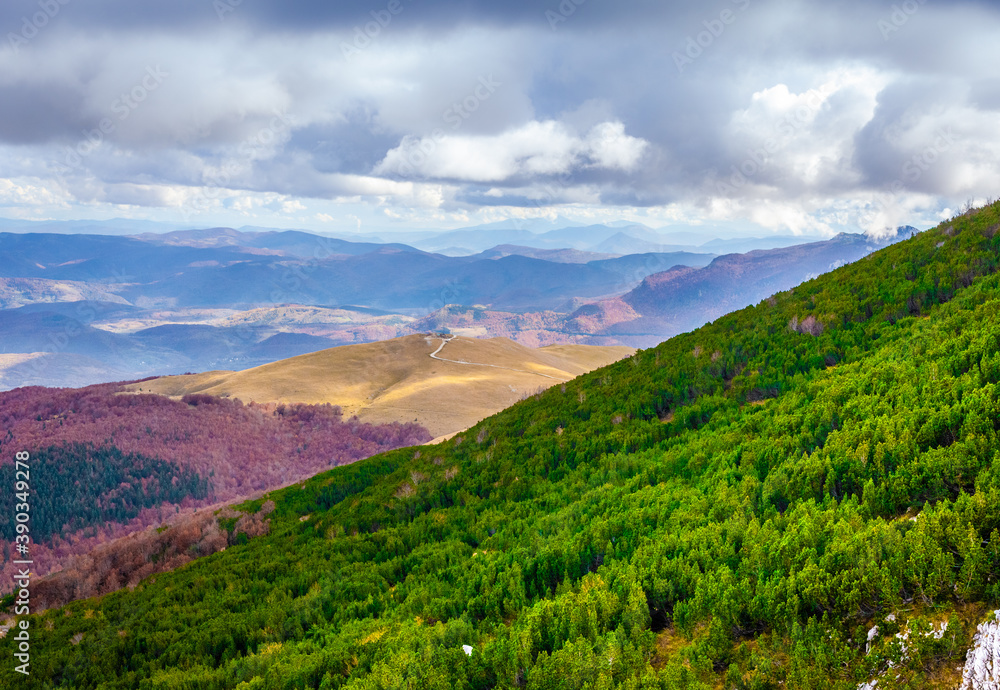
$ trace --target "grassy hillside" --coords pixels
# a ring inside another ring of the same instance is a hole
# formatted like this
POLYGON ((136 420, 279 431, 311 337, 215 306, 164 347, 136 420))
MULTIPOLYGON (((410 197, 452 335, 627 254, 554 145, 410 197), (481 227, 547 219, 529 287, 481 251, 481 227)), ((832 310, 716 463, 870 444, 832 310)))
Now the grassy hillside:
MULTIPOLYGON (((567 383, 496 415, 445 444, 382 454, 273 494, 270 533, 125 591, 32 618, 32 676, 23 687, 124 688, 778 688, 851 688, 877 677, 881 687, 954 687, 975 625, 1000 599, 1000 236, 1000 205, 939 227, 694 331, 567 383)), ((12 643, 0 639, 0 656, 10 659, 12 643)))
POLYGON ((201 393, 238 398, 248 402, 329 403, 340 406, 347 416, 357 415, 363 421, 375 423, 418 422, 438 437, 460 431, 537 391, 633 354, 634 350, 626 347, 553 346, 537 349, 526 348, 505 338, 479 340, 461 337, 452 339, 414 335, 381 342, 337 347, 238 372, 220 372, 168 377, 135 385, 131 388, 174 396, 201 393))

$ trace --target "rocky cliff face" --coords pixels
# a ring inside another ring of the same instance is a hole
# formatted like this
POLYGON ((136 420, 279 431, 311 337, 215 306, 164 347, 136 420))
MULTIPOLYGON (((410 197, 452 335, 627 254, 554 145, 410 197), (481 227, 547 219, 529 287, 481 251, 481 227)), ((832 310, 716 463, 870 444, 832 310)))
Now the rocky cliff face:
POLYGON ((963 671, 963 680, 960 690, 1000 690, 1000 610, 996 610, 987 621, 978 626, 978 630, 973 640, 973 646, 968 652, 965 667, 963 671))

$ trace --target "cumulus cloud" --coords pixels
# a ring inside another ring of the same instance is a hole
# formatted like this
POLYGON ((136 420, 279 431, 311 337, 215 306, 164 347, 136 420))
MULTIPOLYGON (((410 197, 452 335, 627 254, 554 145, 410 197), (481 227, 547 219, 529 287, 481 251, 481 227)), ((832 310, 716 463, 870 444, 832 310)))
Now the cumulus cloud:
POLYGON ((113 212, 119 206, 207 211, 333 218, 463 218, 572 209, 581 217, 636 212, 664 218, 746 220, 777 230, 826 233, 900 222, 931 222, 969 197, 995 196, 1000 183, 1000 87, 993 70, 999 55, 1000 9, 984 2, 928 3, 901 19, 888 8, 854 0, 843 2, 756 0, 713 7, 679 2, 582 3, 569 13, 559 3, 403 0, 399 13, 384 15, 385 4, 234 2, 222 16, 203 0, 136 5, 133 0, 91 0, 84 13, 72 2, 32 29, 37 1, 13 0, 0 7, 6 42, 0 49, 0 212, 55 208, 113 212), (681 71, 673 53, 688 50, 693 39, 698 48, 681 71), (733 10, 732 21, 717 23, 725 8, 733 10))
POLYGON ((374 174, 486 183, 499 183, 518 178, 566 174, 580 168, 589 167, 626 171, 634 170, 649 143, 626 134, 624 124, 617 122, 600 123, 583 136, 576 135, 562 123, 552 120, 543 122, 532 121, 522 126, 494 135, 447 135, 442 132, 423 138, 407 137, 375 167, 374 174))

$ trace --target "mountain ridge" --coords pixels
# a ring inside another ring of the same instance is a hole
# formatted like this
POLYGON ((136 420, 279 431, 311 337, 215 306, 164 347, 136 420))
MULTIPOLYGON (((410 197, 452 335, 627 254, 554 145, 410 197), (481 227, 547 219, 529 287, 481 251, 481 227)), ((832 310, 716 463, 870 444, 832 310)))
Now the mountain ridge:
POLYGON ((349 345, 312 353, 238 372, 217 371, 149 380, 129 386, 128 390, 158 393, 176 398, 199 393, 259 403, 335 404, 348 415, 370 423, 415 422, 429 429, 434 438, 457 433, 521 399, 557 383, 563 383, 594 368, 631 355, 635 351, 628 347, 554 346, 532 350, 503 337, 483 341, 447 335, 422 334, 369 344, 349 345))

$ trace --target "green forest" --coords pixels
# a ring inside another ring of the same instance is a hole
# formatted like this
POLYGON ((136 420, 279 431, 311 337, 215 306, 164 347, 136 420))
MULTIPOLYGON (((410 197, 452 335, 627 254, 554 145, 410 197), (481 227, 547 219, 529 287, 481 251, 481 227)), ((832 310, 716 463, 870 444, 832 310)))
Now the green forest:
MULTIPOLYGON (((852 688, 876 678, 884 688, 954 687, 976 627, 1000 603, 1000 206, 991 204, 627 359, 530 398, 440 445, 396 450, 329 471, 241 508, 254 511, 273 499, 270 532, 113 594, 31 616, 31 677, 16 685, 28 688, 409 688, 852 688)), ((13 642, 0 639, 0 657, 11 660, 13 642)))
MULTIPOLYGON (((189 496, 200 500, 209 494, 209 482, 193 471, 158 459, 132 453, 125 453, 111 445, 101 447, 84 443, 68 443, 58 446, 51 446, 32 453, 31 470, 35 475, 43 478, 47 491, 31 490, 28 502, 32 510, 31 537, 40 542, 58 534, 110 521, 125 522, 138 515, 143 508, 158 506, 164 502, 179 503, 189 496)), ((18 498, 15 492, 4 492, 0 497, 0 538, 12 543, 16 537, 13 518, 18 498)))

